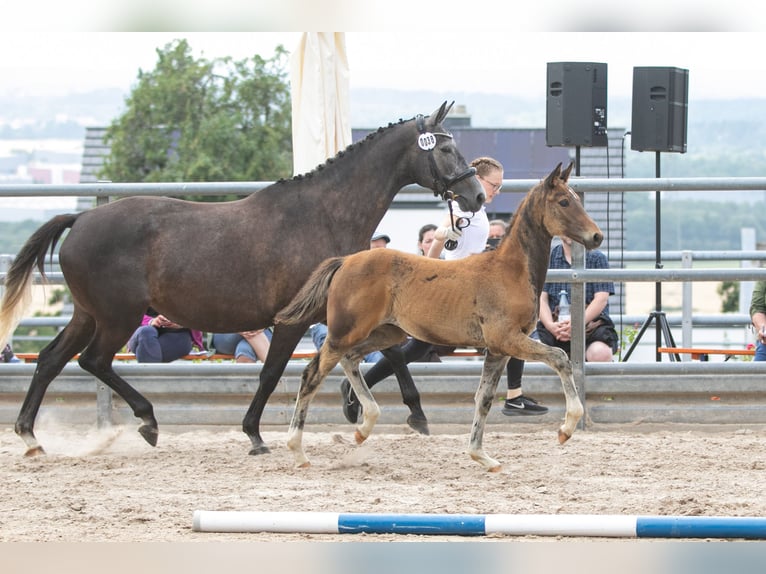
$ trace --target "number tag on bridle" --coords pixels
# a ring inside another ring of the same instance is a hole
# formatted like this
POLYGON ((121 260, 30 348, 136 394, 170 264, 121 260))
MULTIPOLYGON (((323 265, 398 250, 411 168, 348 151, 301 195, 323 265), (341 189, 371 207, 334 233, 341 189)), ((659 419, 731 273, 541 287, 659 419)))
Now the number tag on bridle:
POLYGON ((425 151, 429 151, 435 148, 436 144, 436 138, 434 134, 429 132, 425 132, 420 134, 418 138, 418 144, 421 149, 425 151))

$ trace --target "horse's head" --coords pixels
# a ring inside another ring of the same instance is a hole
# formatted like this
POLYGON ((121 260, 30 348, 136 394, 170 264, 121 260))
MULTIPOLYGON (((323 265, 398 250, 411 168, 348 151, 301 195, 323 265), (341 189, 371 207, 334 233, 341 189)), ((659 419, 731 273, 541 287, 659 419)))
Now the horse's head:
POLYGON ((560 162, 541 184, 543 188, 544 202, 543 224, 552 236, 566 236, 590 249, 598 247, 603 239, 603 234, 598 226, 586 212, 579 197, 568 184, 568 179, 574 164, 572 163, 562 172, 561 168, 562 164, 560 162))
POLYGON ((454 103, 449 104, 445 101, 440 107, 428 117, 418 116, 414 120, 418 131, 417 148, 418 157, 416 163, 418 167, 416 176, 418 184, 433 190, 435 195, 439 195, 444 199, 455 199, 463 211, 477 211, 484 203, 485 195, 482 187, 475 177, 475 169, 469 166, 455 144, 453 136, 442 127, 442 123, 454 103))

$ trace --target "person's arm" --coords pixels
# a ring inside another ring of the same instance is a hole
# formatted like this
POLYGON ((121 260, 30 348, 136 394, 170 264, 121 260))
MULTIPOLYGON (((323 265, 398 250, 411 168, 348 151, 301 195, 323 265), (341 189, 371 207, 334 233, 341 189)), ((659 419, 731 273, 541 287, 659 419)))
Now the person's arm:
POLYGON ((427 254, 428 257, 437 259, 441 256, 445 243, 447 239, 457 240, 462 234, 460 231, 453 227, 451 217, 447 217, 440 228, 439 226, 434 234, 434 239, 427 254))
POLYGON ((755 284, 751 299, 750 310, 751 321, 756 333, 759 342, 766 343, 766 282, 759 281, 755 284))
POLYGON ((549 304, 549 296, 547 291, 542 291, 539 300, 539 320, 547 330, 553 334, 556 329, 557 325, 553 320, 552 313, 549 304))
POLYGON ((606 307, 608 303, 609 293, 604 291, 600 291, 595 293, 592 301, 585 309, 584 321, 586 325, 591 321, 599 317, 606 307))
POLYGON ((752 315, 752 323, 755 329, 757 338, 761 343, 766 343, 766 313, 757 312, 752 315))

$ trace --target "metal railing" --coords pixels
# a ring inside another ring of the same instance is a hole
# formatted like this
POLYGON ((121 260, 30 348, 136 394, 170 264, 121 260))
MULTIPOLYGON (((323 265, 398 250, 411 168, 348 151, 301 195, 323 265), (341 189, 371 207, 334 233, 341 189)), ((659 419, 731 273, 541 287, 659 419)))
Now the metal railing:
MULTIPOLYGON (((598 389, 605 376, 616 385, 643 376, 673 378, 673 383, 683 382, 684 378, 715 377, 717 382, 723 384, 738 382, 750 386, 754 376, 760 383, 766 373, 766 363, 684 363, 663 362, 654 364, 640 363, 616 363, 586 364, 584 360, 584 342, 575 338, 572 347, 572 357, 577 387, 584 399, 591 384, 598 389)), ((714 269, 620 269, 598 270, 583 269, 576 260, 573 270, 549 270, 549 279, 573 282, 572 320, 575 332, 583 329, 583 295, 585 282, 596 280, 662 282, 724 281, 749 281, 766 280, 766 268, 714 269)), ((93 196, 99 198, 122 197, 132 195, 219 195, 252 193, 267 186, 271 182, 237 183, 80 184, 72 185, 0 185, 0 196, 93 196)), ((766 178, 744 178, 572 179, 569 184, 578 192, 704 191, 766 190, 766 178)), ((157 365, 124 364, 116 367, 117 372, 144 380, 167 376, 194 377, 201 374, 208 380, 211 376, 226 377, 237 373, 238 364, 171 364, 157 365)), ((414 377, 425 376, 456 377, 477 376, 481 368, 478 361, 450 361, 439 365, 411 364, 414 377)), ((109 394, 109 401, 98 400, 99 420, 111 418, 111 393, 97 382, 97 395, 109 394)), ((0 376, 31 375, 35 365, 3 365, 0 376)), ((504 180, 504 190, 525 192, 538 182, 534 180, 504 180)), ((544 365, 528 365, 525 376, 542 377, 551 385, 551 371, 544 365)), ((764 259, 760 252, 730 252, 725 258, 744 257, 751 260, 764 259)), ((75 363, 64 368, 62 376, 83 373, 75 363)), ((417 186, 406 186, 403 193, 424 193, 424 189, 417 186)), ((302 370, 303 364, 289 365, 285 377, 291 377, 292 368, 302 370)), ((61 274, 53 271, 49 277, 51 281, 63 281, 61 274)), ((747 317, 737 316, 722 321, 748 321, 747 317)), ((250 380, 260 370, 256 368, 246 371, 250 380)), ((243 392, 240 384, 237 392, 243 392)))

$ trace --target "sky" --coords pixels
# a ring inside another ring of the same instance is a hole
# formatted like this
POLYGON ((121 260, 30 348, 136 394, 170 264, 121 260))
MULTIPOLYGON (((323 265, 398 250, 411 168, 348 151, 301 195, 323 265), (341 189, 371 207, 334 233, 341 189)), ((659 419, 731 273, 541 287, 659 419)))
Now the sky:
MULTIPOLYGON (((689 99, 766 98, 766 63, 761 32, 499 32, 489 29, 445 30, 441 32, 413 29, 406 31, 345 32, 351 91, 357 88, 381 88, 494 93, 533 98, 545 96, 547 62, 606 62, 608 97, 631 97, 633 68, 637 66, 679 67, 689 70, 689 99)), ((57 94, 83 91, 101 87, 119 87, 128 92, 135 82, 139 69, 152 70, 156 63, 156 50, 177 38, 187 38, 195 55, 210 58, 230 56, 240 60, 256 52, 269 58, 279 43, 292 53, 297 47, 302 32, 59 32, 5 30, 0 36, 0 93, 57 94)))

